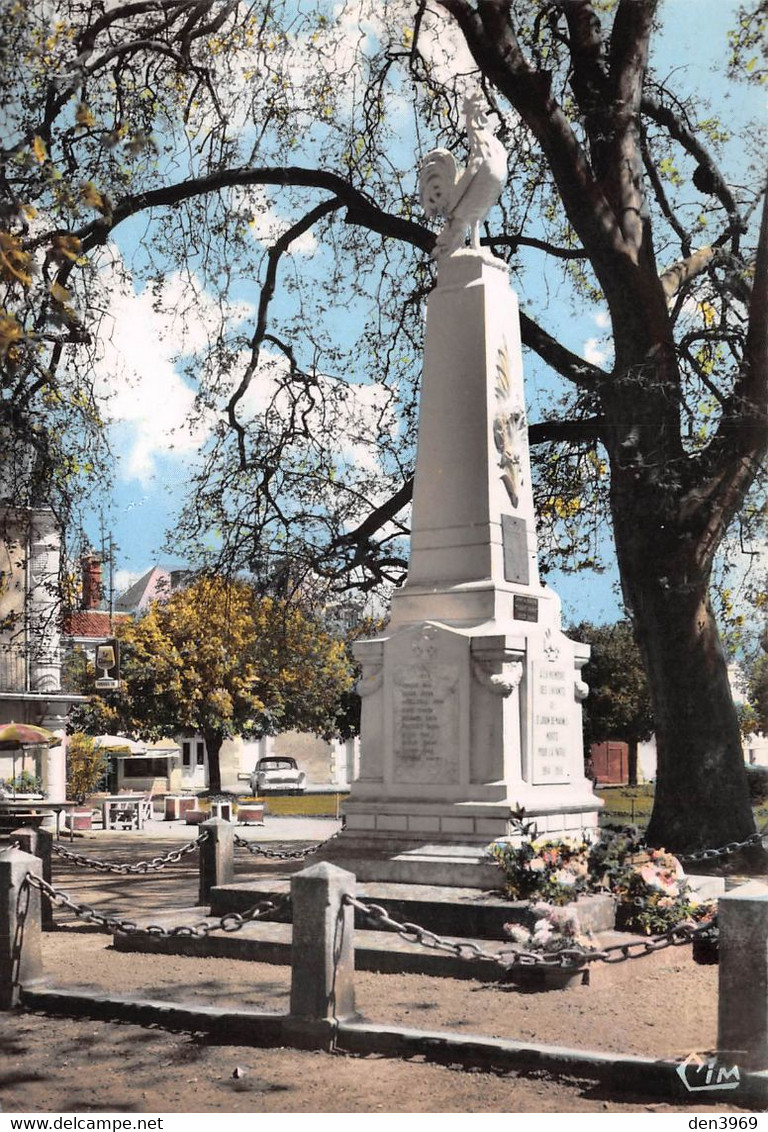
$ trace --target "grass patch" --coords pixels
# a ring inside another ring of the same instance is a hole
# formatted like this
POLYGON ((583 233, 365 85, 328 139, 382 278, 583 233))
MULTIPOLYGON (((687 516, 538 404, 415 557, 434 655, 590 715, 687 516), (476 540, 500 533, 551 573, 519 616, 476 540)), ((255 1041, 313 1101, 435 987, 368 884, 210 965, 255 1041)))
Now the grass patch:
POLYGON ((341 813, 341 805, 348 795, 344 793, 334 793, 291 795, 268 794, 254 799, 240 799, 244 802, 251 800, 263 803, 265 807, 265 814, 285 816, 311 816, 338 817, 341 813))
POLYGON ((649 821, 653 805, 653 784, 643 784, 635 787, 624 786, 608 787, 598 787, 596 793, 604 800, 604 806, 600 813, 600 825, 613 824, 632 824, 644 829, 649 821))
MULTIPOLYGON (((601 826, 609 824, 628 824, 635 825, 643 831, 649 822, 653 805, 654 787, 652 783, 632 787, 627 786, 605 787, 598 787, 596 792, 604 801, 604 806, 600 813, 599 821, 601 826)), ((757 829, 761 830, 768 822, 768 801, 752 806, 757 829)))

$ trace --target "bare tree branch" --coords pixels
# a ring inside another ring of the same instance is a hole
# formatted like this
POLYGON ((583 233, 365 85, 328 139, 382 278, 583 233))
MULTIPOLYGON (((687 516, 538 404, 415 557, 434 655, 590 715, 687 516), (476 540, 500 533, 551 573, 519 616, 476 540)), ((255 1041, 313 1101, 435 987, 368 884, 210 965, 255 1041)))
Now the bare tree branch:
POLYGON ((241 380, 228 402, 226 411, 229 424, 236 434, 240 466, 245 470, 248 461, 245 446, 246 431, 237 418, 236 408, 248 389, 258 367, 261 345, 265 337, 269 306, 274 294, 279 263, 282 256, 291 246, 293 242, 313 227, 318 220, 342 206, 342 202, 335 198, 318 205, 281 235, 267 252, 267 274, 260 293, 256 328, 251 341, 251 357, 241 380))
POLYGON ((575 354, 563 346, 522 311, 520 311, 521 336, 524 345, 532 349, 559 374, 580 387, 587 390, 597 392, 603 384, 610 380, 610 374, 575 354))
POLYGON ((729 230, 733 240, 733 251, 738 252, 739 235, 744 231, 744 221, 740 214, 738 206, 714 159, 701 142, 671 108, 646 93, 641 100, 640 109, 645 116, 667 129, 671 137, 680 143, 683 147, 698 163, 697 174, 694 175, 694 182, 701 190, 717 197, 721 202, 729 217, 729 230))
POLYGON ((570 443, 578 441, 596 442, 602 439, 605 422, 602 417, 593 417, 588 419, 556 420, 550 420, 539 422, 529 425, 528 430, 529 444, 534 445, 555 442, 563 442, 570 443))
POLYGON ((670 307, 674 302, 675 298, 686 284, 692 279, 706 270, 717 254, 717 250, 709 246, 705 246, 684 259, 677 261, 661 273, 659 277, 670 307))

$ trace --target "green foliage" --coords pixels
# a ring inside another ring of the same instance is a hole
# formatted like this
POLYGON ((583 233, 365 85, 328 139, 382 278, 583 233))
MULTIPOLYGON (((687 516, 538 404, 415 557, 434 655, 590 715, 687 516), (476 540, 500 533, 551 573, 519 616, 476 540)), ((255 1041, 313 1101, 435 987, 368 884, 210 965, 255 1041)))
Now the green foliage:
MULTIPOLYGON (((95 669, 82 648, 76 646, 65 653, 62 659, 61 672, 61 690, 79 695, 90 695, 93 691, 93 682, 95 678, 95 669)), ((109 729, 103 728, 104 733, 109 729)))
POLYGON ((752 712, 752 731, 768 734, 768 654, 762 653, 747 669, 748 704, 752 712))
POLYGON ((590 744, 607 740, 640 741, 647 740, 654 731, 654 723, 647 678, 631 624, 627 621, 620 621, 612 625, 597 626, 586 621, 571 627, 568 632, 570 636, 591 646, 590 660, 583 670, 584 677, 590 687, 590 693, 583 705, 585 751, 589 752, 590 744))
POLYGON ((344 695, 352 686, 352 672, 343 643, 326 632, 319 622, 293 604, 260 595, 245 581, 203 577, 163 602, 155 602, 139 621, 122 623, 117 630, 121 648, 122 692, 107 699, 94 698, 89 705, 72 710, 73 726, 87 726, 93 732, 121 730, 148 739, 185 731, 201 733, 206 738, 212 787, 216 790, 217 756, 223 739, 239 735, 250 738, 294 728, 329 737, 336 733, 344 695))
POLYGON ((760 805, 768 802, 768 767, 764 766, 746 766, 747 780, 750 794, 750 798, 753 805, 760 805))
POLYGON ((594 887, 608 891, 615 891, 626 875, 627 870, 633 857, 640 851, 642 840, 637 828, 629 826, 606 826, 601 829, 600 836, 590 847, 589 856, 589 870, 591 881, 594 887))
POLYGON ((85 802, 87 796, 95 790, 106 770, 108 758, 106 752, 101 748, 96 746, 92 737, 80 732, 68 735, 66 755, 67 797, 79 803, 85 802))
POLYGON ((751 3, 739 5, 736 15, 736 26, 729 33, 729 44, 730 48, 729 69, 731 75, 746 81, 763 85, 768 81, 768 72, 765 66, 765 46, 768 27, 765 4, 757 0, 751 3))
POLYGON ((0 788, 10 793, 30 793, 37 794, 44 793, 42 779, 27 770, 23 770, 14 778, 6 780, 0 780, 0 788))

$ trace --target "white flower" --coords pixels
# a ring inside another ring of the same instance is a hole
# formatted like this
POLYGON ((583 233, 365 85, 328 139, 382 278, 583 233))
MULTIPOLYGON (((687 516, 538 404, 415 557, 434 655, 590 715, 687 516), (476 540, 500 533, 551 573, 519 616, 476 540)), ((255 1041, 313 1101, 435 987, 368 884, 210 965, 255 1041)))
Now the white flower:
POLYGON ((576 878, 573 873, 566 869, 558 869, 553 875, 553 880, 558 883, 565 886, 571 886, 575 884, 576 878))

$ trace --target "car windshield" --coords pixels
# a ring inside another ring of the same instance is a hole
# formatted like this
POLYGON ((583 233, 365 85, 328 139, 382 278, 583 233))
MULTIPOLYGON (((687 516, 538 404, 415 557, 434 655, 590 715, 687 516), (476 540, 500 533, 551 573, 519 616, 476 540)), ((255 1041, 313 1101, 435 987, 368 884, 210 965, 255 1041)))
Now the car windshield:
POLYGON ((261 771, 276 770, 296 769, 296 765, 295 760, 286 758, 279 759, 276 758, 260 760, 257 766, 257 770, 261 771))

